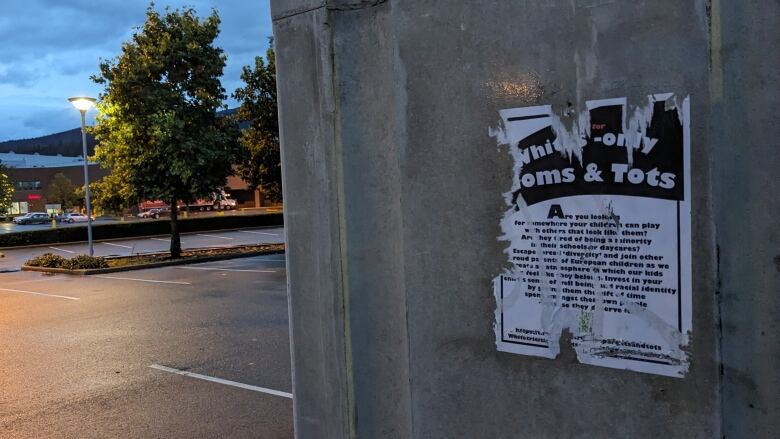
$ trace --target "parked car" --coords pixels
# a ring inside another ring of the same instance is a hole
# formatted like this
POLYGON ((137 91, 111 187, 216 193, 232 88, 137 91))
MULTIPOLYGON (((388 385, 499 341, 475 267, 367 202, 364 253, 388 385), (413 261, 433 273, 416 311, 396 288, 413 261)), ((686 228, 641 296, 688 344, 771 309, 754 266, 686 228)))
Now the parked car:
POLYGON ((51 221, 50 215, 44 212, 31 212, 14 218, 13 222, 17 224, 43 224, 47 223, 51 221))
POLYGON ((161 217, 170 216, 170 208, 154 208, 147 211, 138 214, 138 218, 152 218, 157 219, 161 217))
POLYGON ((87 222, 89 218, 85 215, 80 213, 68 213, 63 216, 62 221, 63 222, 69 223, 82 222, 87 222))

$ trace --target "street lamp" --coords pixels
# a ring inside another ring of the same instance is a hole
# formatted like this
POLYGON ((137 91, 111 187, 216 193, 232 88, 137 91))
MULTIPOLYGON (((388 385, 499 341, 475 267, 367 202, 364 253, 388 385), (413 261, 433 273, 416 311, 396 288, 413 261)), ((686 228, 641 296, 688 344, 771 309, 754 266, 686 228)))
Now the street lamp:
POLYGON ((68 99, 81 114, 81 126, 82 140, 84 177, 86 210, 87 218, 89 256, 93 256, 92 224, 91 207, 88 168, 87 149, 85 123, 85 115, 88 110, 95 105, 96 99, 88 97, 72 97, 68 99))

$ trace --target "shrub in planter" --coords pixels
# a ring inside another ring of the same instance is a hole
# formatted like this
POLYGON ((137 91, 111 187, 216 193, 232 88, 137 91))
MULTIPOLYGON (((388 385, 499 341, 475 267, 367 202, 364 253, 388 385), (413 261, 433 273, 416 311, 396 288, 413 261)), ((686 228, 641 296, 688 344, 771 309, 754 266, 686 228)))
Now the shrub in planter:
MULTIPOLYGON (((271 226, 283 226, 283 215, 279 213, 267 214, 224 216, 212 217, 180 218, 180 232, 198 232, 210 230, 231 229, 271 226)), ((55 229, 37 230, 0 234, 0 247, 13 247, 44 244, 87 241, 87 232, 85 227, 60 227, 55 229)), ((93 236, 94 240, 170 234, 170 221, 162 220, 155 221, 145 220, 108 224, 94 224, 93 229, 93 236)))
POLYGON ((50 253, 44 253, 44 254, 34 257, 28 260, 25 264, 29 266, 41 267, 54 268, 62 268, 67 261, 67 259, 61 256, 50 253))
POLYGON ((106 260, 102 257, 97 257, 85 255, 78 255, 69 260, 66 260, 62 266, 64 268, 73 270, 84 269, 92 269, 107 268, 108 264, 106 260))
POLYGON ((34 257, 24 263, 29 266, 52 268, 61 268, 73 270, 84 269, 89 269, 108 268, 108 263, 103 257, 93 257, 85 255, 80 255, 71 259, 67 259, 61 256, 50 253, 45 254, 34 257))

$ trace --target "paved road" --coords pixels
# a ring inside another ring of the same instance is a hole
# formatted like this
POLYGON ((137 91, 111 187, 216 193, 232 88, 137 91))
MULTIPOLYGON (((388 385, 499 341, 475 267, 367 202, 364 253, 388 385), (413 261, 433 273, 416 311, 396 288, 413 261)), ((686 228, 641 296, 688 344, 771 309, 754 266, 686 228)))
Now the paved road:
MULTIPOLYGON (((245 215, 255 215, 261 213, 267 213, 280 212, 281 210, 277 208, 260 208, 258 209, 236 210, 218 212, 214 211, 196 212, 189 212, 187 216, 191 218, 198 217, 206 217, 222 215, 226 216, 245 215)), ((51 229, 51 223, 43 224, 19 225, 9 221, 0 222, 0 234, 15 233, 25 231, 51 229)), ((93 222, 94 226, 105 224, 113 224, 123 222, 118 219, 100 219, 93 222)), ((58 223, 56 227, 86 227, 86 223, 75 223, 71 224, 65 223, 58 223)), ((157 220, 151 219, 141 219, 129 217, 124 222, 141 221, 147 222, 150 221, 170 221, 166 218, 157 220)))
POLYGON ((267 256, 85 277, 19 272, 0 274, 0 437, 5 438, 292 438, 291 386, 284 255, 267 256), (200 378, 217 378, 233 381, 227 384, 200 378), (203 377, 181 376, 176 371, 195 373, 203 377))
MULTIPOLYGON (((185 234, 181 236, 182 248, 225 247, 261 243, 279 243, 284 242, 284 229, 280 227, 268 228, 245 229, 230 231, 210 231, 185 234)), ((98 256, 121 255, 167 251, 170 245, 169 236, 159 236, 150 238, 133 238, 118 240, 105 240, 97 241, 93 244, 94 254, 98 256)), ((87 254, 88 246, 84 242, 74 244, 55 244, 38 247, 15 248, 0 251, 6 256, 0 259, 0 271, 19 269, 24 262, 33 256, 49 252, 69 257, 79 254, 87 254)))
MULTIPOLYGON (((43 224, 38 224, 20 225, 9 221, 0 222, 0 234, 7 234, 27 231, 36 230, 40 230, 51 229, 51 223, 43 224)), ((75 223, 71 224, 65 223, 58 223, 56 228, 86 227, 86 223, 75 223)), ((93 222, 93 225, 110 224, 119 223, 119 220, 100 220, 93 222)), ((134 221, 140 221, 139 219, 134 221)))

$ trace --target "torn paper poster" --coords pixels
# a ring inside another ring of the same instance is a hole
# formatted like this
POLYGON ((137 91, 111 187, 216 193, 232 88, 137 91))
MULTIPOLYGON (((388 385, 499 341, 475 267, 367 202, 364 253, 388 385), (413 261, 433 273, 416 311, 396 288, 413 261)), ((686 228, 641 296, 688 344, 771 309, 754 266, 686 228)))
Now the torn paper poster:
POLYGON ((631 108, 625 98, 590 101, 579 115, 564 122, 549 105, 501 110, 502 127, 492 133, 501 145, 508 145, 514 164, 511 190, 504 196, 509 207, 501 222, 504 240, 508 241, 507 255, 512 267, 493 280, 497 306, 495 327, 498 351, 553 358, 560 352, 559 340, 565 328, 572 333, 573 346, 581 363, 679 377, 686 375, 689 360, 686 348, 691 327, 691 234, 689 98, 679 101, 672 93, 648 96, 648 103, 631 108))

